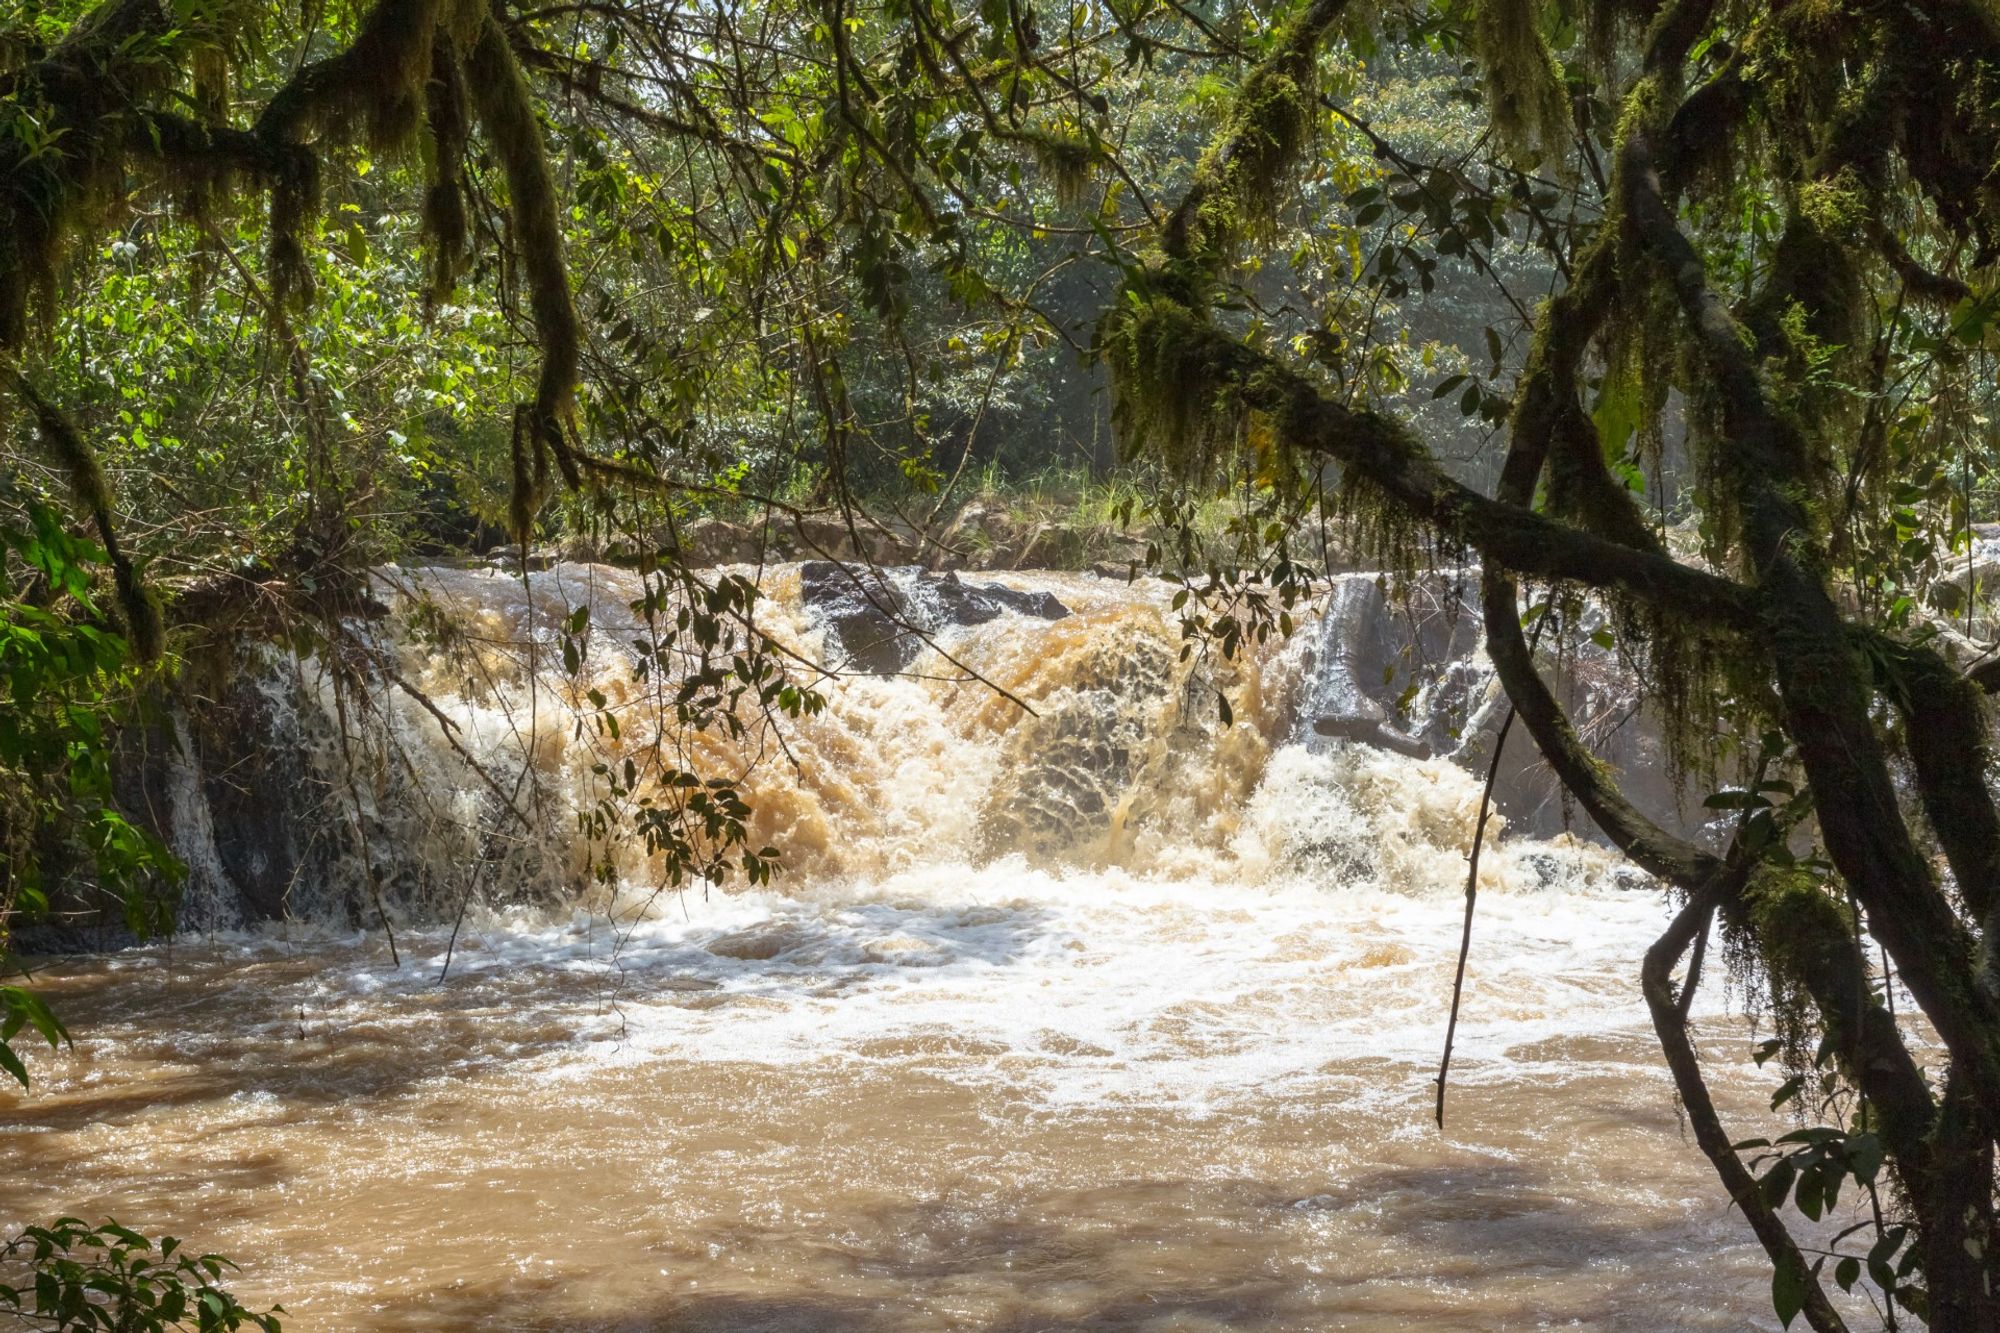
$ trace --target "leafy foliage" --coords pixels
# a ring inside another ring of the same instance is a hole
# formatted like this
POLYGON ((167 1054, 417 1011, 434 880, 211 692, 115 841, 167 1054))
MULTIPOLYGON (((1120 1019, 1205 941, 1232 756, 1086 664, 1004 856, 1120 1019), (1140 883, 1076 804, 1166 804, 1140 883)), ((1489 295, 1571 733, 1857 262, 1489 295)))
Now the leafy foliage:
MULTIPOLYGON (((31 527, 0 526, 0 541, 24 583, 0 603, 0 835, 5 837, 5 879, 0 891, 0 960, 15 922, 42 918, 52 907, 44 872, 52 848, 92 866, 97 883, 119 895, 128 927, 143 936, 170 928, 172 898, 158 890, 175 882, 182 868, 156 835, 126 817, 114 799, 111 731, 134 704, 138 674, 123 636, 103 623, 91 598, 92 565, 103 558, 101 549, 67 534, 55 509, 31 498, 26 502, 31 527)), ((28 1026, 55 1048, 67 1035, 45 1004, 26 989, 0 986, 0 1067, 25 1087, 29 1074, 12 1041, 28 1026)))
POLYGON ((248 1328, 280 1333, 282 1306, 260 1314, 246 1308, 218 1282, 236 1265, 216 1254, 191 1255, 175 1237, 163 1237, 157 1242, 109 1220, 95 1227, 77 1218, 63 1218, 48 1226, 28 1226, 0 1251, 0 1263, 25 1263, 31 1275, 16 1286, 0 1282, 0 1307, 22 1323, 63 1333, 163 1333, 180 1328, 219 1333, 248 1328))

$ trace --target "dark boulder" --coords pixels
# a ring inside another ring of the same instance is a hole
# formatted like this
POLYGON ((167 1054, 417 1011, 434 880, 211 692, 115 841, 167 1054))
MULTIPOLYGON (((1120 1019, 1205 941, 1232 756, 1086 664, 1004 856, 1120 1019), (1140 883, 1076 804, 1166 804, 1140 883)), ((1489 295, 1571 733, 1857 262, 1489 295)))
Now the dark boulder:
POLYGON ((1046 592, 1026 592, 995 584, 970 584, 963 582, 955 572, 946 572, 941 577, 917 572, 909 596, 912 603, 928 613, 935 626, 984 624, 1008 613, 1049 621, 1064 619, 1070 612, 1053 594, 1046 592))
POLYGON ((829 664, 886 676, 907 669, 922 651, 925 637, 950 627, 983 624, 1007 613, 1045 620, 1060 620, 1070 613, 1060 600, 1047 592, 1024 592, 993 584, 967 584, 954 573, 933 574, 914 567, 875 570, 827 561, 806 561, 800 567, 802 601, 809 612, 827 631, 829 664))

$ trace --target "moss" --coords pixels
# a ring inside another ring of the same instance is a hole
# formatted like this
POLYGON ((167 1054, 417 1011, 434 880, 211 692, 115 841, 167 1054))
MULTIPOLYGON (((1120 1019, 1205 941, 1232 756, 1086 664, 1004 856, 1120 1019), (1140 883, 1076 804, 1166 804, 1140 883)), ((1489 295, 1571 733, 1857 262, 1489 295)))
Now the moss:
POLYGON ((1822 235, 1858 230, 1865 225, 1873 210, 1869 206, 1869 197, 1854 166, 1843 166, 1833 177, 1808 181, 1799 190, 1798 213, 1802 221, 1822 235))
POLYGON ((378 149, 393 148, 409 140, 421 122, 426 86, 431 68, 432 44, 445 0, 377 0, 353 42, 339 54, 307 66, 271 99, 259 119, 259 133, 274 140, 297 143, 325 133, 343 135, 358 127, 369 144, 378 149))
POLYGON ((1224 456, 1223 442, 1239 437, 1244 413, 1229 387, 1226 368, 1214 364, 1209 353, 1208 320, 1203 279, 1190 267, 1168 265, 1139 275, 1129 282, 1098 328, 1098 353, 1112 377, 1114 422, 1127 455, 1156 457, 1179 482, 1206 482, 1224 456))
POLYGON ((309 304, 313 294, 314 284, 304 245, 305 233, 319 213, 320 174, 318 157, 303 148, 287 152, 270 188, 269 221, 270 235, 267 252, 272 294, 281 307, 289 303, 309 304))
POLYGON ((557 189, 526 80, 497 21, 487 18, 466 62, 467 85, 489 143, 507 180, 515 256, 524 278, 542 359, 535 398, 517 413, 517 440, 524 429, 531 449, 535 496, 518 494, 524 459, 516 458, 515 520, 539 505, 552 461, 572 487, 581 485, 580 466, 567 438, 579 374, 581 330, 571 295, 563 249, 557 189))
POLYGON ((1226 261, 1242 238, 1270 229, 1286 180, 1311 138, 1317 119, 1319 46, 1338 11, 1338 6, 1315 5, 1281 37, 1272 55, 1254 69, 1244 81, 1217 137, 1198 163, 1192 185, 1168 227, 1165 245, 1169 255, 1215 267, 1226 261))
POLYGON ((1240 222, 1251 224, 1268 220, 1278 205, 1285 179, 1306 144, 1315 121, 1312 108, 1316 91, 1315 60, 1310 56, 1301 56, 1262 67, 1245 83, 1231 118, 1230 135, 1234 148, 1228 163, 1228 187, 1225 193, 1240 222))
POLYGON ((1097 149, 1088 138, 1078 135, 1036 130, 1022 130, 1018 134, 1031 150, 1037 162, 1054 184, 1058 203, 1065 208, 1076 208, 1082 204, 1091 181, 1091 172, 1098 159, 1097 149))
POLYGON ((1564 157, 1573 129, 1563 73, 1544 39, 1536 0, 1480 0, 1472 32, 1486 75, 1489 115, 1500 143, 1519 167, 1529 169, 1564 157))
POLYGON ((1803 187, 1774 250, 1762 288, 1745 311, 1744 323, 1767 358, 1789 350, 1790 371, 1798 376, 1810 373, 1824 361, 1814 354, 1830 349, 1850 349, 1862 342, 1874 305, 1860 272, 1860 260, 1846 238, 1859 238, 1861 229, 1840 220, 1857 205, 1836 183, 1822 188, 1815 182, 1803 187), (1832 226, 1822 224, 1812 215, 1812 209, 1832 216, 1832 226), (1799 316, 1790 328, 1785 327, 1796 306, 1799 316))
MULTIPOLYGON (((1855 922, 1846 904, 1836 899, 1818 879, 1801 869, 1761 864, 1748 880, 1741 901, 1726 918, 1749 946, 1767 984, 1779 1034, 1795 1067, 1809 1067, 1814 1033, 1812 991, 1816 979, 1844 973, 1855 946, 1855 922)), ((1838 1022, 1842 1015, 1823 1015, 1823 1021, 1838 1022)))
POLYGON ((517 409, 511 439, 511 486, 509 498, 508 519, 510 532, 525 551, 532 537, 535 518, 546 495, 546 469, 537 467, 538 448, 529 429, 524 411, 517 409))
POLYGON ((461 174, 469 136, 469 114, 458 52, 447 33, 434 38, 431 75, 426 90, 425 164, 428 180, 422 208, 422 228, 429 251, 429 286, 426 299, 433 305, 449 299, 469 250, 469 223, 461 174))

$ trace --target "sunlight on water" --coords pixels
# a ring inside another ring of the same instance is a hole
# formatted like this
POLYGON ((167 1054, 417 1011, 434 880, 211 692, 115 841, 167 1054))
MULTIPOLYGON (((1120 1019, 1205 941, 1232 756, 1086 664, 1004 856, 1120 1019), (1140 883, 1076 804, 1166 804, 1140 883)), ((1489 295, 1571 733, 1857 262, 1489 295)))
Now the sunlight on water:
MULTIPOLYGON (((1636 990, 1637 963, 1669 906, 1586 843, 1508 840, 1488 853, 1446 1133, 1429 1122, 1478 783, 1461 766, 1312 735, 1331 650, 1316 629, 1224 667, 1181 664, 1170 616, 1153 596, 1078 577, 1015 577, 1061 596, 1072 615, 1047 623, 1014 617, 953 631, 952 651, 1034 709, 1033 717, 963 680, 847 678, 830 687, 830 710, 788 737, 800 765, 766 764, 752 780, 759 835, 792 850, 795 872, 771 890, 660 892, 636 855, 617 894, 551 899, 561 843, 515 863, 517 907, 472 908, 439 984, 480 787, 414 704, 392 716, 430 795, 428 813, 393 808, 395 855, 413 866, 395 970, 379 932, 351 933, 333 880, 301 892, 291 921, 50 966, 42 976, 79 1039, 74 1053, 35 1059, 36 1093, 10 1103, 0 1214, 16 1220, 71 1210, 188 1235, 245 1263, 244 1292, 283 1301, 299 1329, 1728 1329, 1769 1321, 1764 1262, 1681 1129, 1636 990), (1226 729, 1188 684, 1197 669, 1239 701, 1226 729)), ((557 672, 526 672, 520 586, 470 571, 421 575, 481 636, 472 665, 404 643, 404 664, 497 772, 531 761, 554 830, 587 798, 592 747, 578 742, 557 672)), ((1725 1112, 1748 1135, 1769 1090, 1715 985, 1697 1013, 1725 1112)), ((562 597, 596 596, 611 620, 631 576, 566 568, 537 578, 550 618, 562 597)), ((1420 707, 1464 718, 1486 702, 1484 679, 1463 660, 1432 672, 1420 707)), ((829 651, 790 570, 766 585, 801 651, 829 651)), ((588 667, 607 694, 628 676, 609 633, 588 667)), ((214 920, 230 920, 230 885, 207 884, 214 920)), ((620 746, 653 745, 636 705, 620 746)))

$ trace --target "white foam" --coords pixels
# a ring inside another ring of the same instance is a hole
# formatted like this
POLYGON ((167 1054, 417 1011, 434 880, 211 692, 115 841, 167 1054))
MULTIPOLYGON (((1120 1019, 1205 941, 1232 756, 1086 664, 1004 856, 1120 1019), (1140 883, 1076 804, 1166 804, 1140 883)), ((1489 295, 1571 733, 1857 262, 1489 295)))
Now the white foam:
MULTIPOLYGON (((1075 614, 1052 624, 1010 618, 952 633, 950 648, 986 680, 848 678, 829 684, 830 708, 798 724, 752 774, 753 844, 777 843, 792 868, 774 889, 659 893, 643 853, 620 847, 618 893, 549 912, 577 880, 584 851, 572 830, 601 788, 592 765, 688 739, 652 731, 625 652, 635 575, 562 568, 520 583, 462 571, 430 571, 421 580, 477 633, 455 653, 404 642, 405 666, 457 729, 444 737, 430 711, 385 690, 391 732, 417 781, 368 796, 398 856, 423 863, 404 878, 436 887, 418 920, 450 919, 476 856, 478 820, 511 833, 466 753, 539 800, 543 828, 476 888, 536 906, 472 910, 452 957, 452 1003, 533 1015, 535 1032, 505 1036, 545 1079, 577 1078, 605 1062, 689 1059, 792 1065, 817 1061, 872 1063, 959 1082, 1004 1084, 1045 1107, 1131 1101, 1220 1109, 1274 1091, 1421 1098, 1439 1053, 1480 782, 1461 768, 1356 744, 1301 740, 1299 700, 1312 667, 1304 640, 1258 647, 1227 663, 1183 662, 1163 592, 1046 578, 1075 614), (634 703, 616 738, 581 725, 549 628, 565 606, 590 603, 597 629, 583 674, 616 703, 634 703), (1236 698, 1234 725, 1223 726, 1211 700, 1224 687, 1236 698), (538 669, 525 669, 531 623, 538 669)), ((1480 912, 1457 1057, 1463 1080, 1559 1073, 1566 1065, 1536 1048, 1559 1038, 1643 1028, 1635 967, 1669 911, 1658 893, 1616 887, 1611 856, 1576 843, 1511 841, 1496 817, 1482 861, 1480 912)), ((342 936, 305 988, 322 1021, 424 1022, 449 930, 402 927, 403 970, 342 936)), ((770 579, 772 631, 808 651, 814 635, 791 572, 770 579)), ((221 941, 250 955, 273 947, 269 934, 221 941)), ((744 756, 720 743, 703 756, 722 767, 744 756)), ((308 667, 305 696, 326 684, 308 667)))

